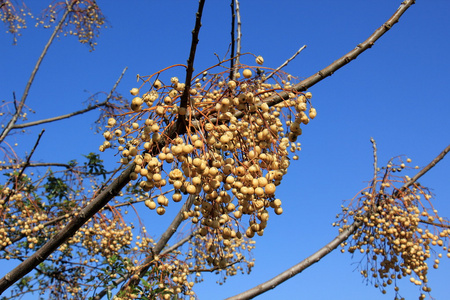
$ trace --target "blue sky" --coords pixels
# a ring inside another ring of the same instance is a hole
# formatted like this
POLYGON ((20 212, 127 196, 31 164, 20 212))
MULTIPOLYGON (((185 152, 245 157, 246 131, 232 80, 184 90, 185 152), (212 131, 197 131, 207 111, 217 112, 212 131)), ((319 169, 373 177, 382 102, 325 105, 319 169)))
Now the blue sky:
MULTIPOLYGON (((233 295, 270 278, 303 259, 327 243, 338 233, 331 225, 344 199, 352 198, 372 177, 372 152, 370 136, 377 140, 380 165, 387 162, 391 157, 404 154, 411 158, 414 165, 424 166, 449 144, 450 132, 450 99, 447 89, 450 78, 449 36, 450 28, 450 2, 445 0, 422 1, 414 4, 391 30, 356 60, 310 89, 318 116, 302 130, 300 159, 292 165, 276 196, 283 200, 284 213, 280 216, 272 215, 263 237, 256 237, 255 267, 250 275, 230 278, 224 286, 215 285, 214 276, 206 276, 206 281, 195 288, 200 299, 220 299, 233 295)), ((32 88, 26 105, 38 112, 28 117, 31 121, 67 113, 83 108, 83 102, 93 93, 100 91, 108 92, 126 65, 129 69, 117 90, 126 96, 132 87, 136 87, 136 74, 149 75, 169 65, 186 62, 198 1, 97 1, 112 26, 102 31, 96 51, 90 52, 73 37, 60 38, 50 49, 32 88)), ((301 78, 310 76, 354 48, 390 17, 402 1, 387 0, 370 1, 241 1, 243 51, 264 56, 265 66, 276 68, 304 44, 308 47, 283 70, 301 78)), ((393 299, 392 290, 385 296, 372 286, 365 286, 355 264, 361 257, 336 252, 275 289, 262 295, 256 299, 362 299, 393 299)), ((50 124, 28 129, 26 135, 16 135, 9 140, 19 142, 18 151, 28 151, 42 128, 47 129, 33 158, 39 161, 63 162, 97 150, 103 138, 92 133, 91 126, 98 114, 90 113, 55 125, 50 124)), ((0 99, 10 101, 14 90, 19 96, 51 31, 33 28, 30 21, 30 28, 23 31, 17 46, 11 46, 11 36, 2 35, 0 47, 3 58, 0 62, 0 99)), ((229 1, 206 1, 195 66, 197 72, 217 62, 214 52, 222 58, 228 50, 230 31, 230 14, 229 1)), ((431 188, 436 196, 434 204, 443 216, 450 216, 450 163, 448 157, 419 182, 431 188)), ((445 299, 448 295, 449 261, 443 259, 439 270, 430 270, 429 280, 435 299, 445 299)), ((420 290, 408 282, 401 284, 402 295, 407 299, 416 298, 420 290)), ((148 214, 152 219, 149 224, 163 223, 171 220, 148 214)), ((111 150, 101 157, 113 165, 115 159, 111 150)), ((44 1, 28 5, 35 10, 44 1)), ((178 206, 172 205, 170 209, 178 212, 178 206)), ((254 64, 251 58, 243 63, 254 64)))

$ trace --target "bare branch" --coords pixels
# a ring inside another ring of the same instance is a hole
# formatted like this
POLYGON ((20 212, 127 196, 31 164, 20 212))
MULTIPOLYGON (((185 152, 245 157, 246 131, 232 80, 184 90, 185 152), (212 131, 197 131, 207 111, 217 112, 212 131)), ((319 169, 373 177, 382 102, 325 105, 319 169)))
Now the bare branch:
POLYGON ((18 178, 21 178, 22 175, 25 170, 30 163, 31 156, 33 155, 35 150, 37 147, 42 136, 45 131, 45 129, 42 129, 35 144, 30 153, 26 159, 25 163, 22 168, 18 176, 18 178))
POLYGON ((236 49, 236 55, 235 64, 236 68, 238 66, 240 62, 241 48, 241 40, 242 36, 241 25, 240 6, 240 5, 238 0, 235 0, 235 8, 237 20, 237 30, 236 49))
POLYGON ((234 64, 235 60, 233 58, 235 55, 235 10, 234 1, 236 0, 231 0, 231 5, 230 3, 231 11, 231 51, 230 58, 231 56, 230 63, 230 73, 229 77, 231 80, 234 79, 234 64))
POLYGON ((376 186, 377 176, 378 172, 377 161, 377 148, 375 140, 372 137, 370 140, 372 144, 373 148, 374 166, 374 176, 372 182, 372 190, 374 193, 376 186))
POLYGON ((331 252, 336 248, 343 242, 348 239, 349 236, 355 232, 357 228, 361 225, 362 221, 355 221, 354 223, 344 230, 330 242, 313 254, 302 261, 296 265, 290 268, 278 275, 269 280, 250 289, 244 292, 234 296, 227 298, 227 300, 237 300, 250 299, 255 297, 269 290, 274 288, 285 281, 300 273, 304 270, 309 267, 313 264, 318 262, 325 256, 331 252))
MULTIPOLYGON (((194 69, 193 65, 195 57, 196 50, 199 40, 198 38, 201 25, 201 21, 204 4, 206 0, 200 0, 198 10, 196 14, 196 20, 194 29, 192 32, 192 38, 190 52, 189 57, 187 61, 187 66, 185 82, 185 88, 181 97, 180 102, 180 108, 186 108, 188 104, 189 100, 189 95, 191 84, 192 76, 194 69)), ((184 120, 184 115, 183 118, 178 118, 184 120)))
POLYGON ((304 45, 298 50, 297 51, 293 56, 288 59, 281 65, 276 69, 269 74, 266 78, 266 80, 270 78, 276 73, 283 68, 298 55, 302 51, 306 48, 306 45, 304 45))
POLYGON ((113 87, 110 91, 105 101, 102 102, 81 110, 67 114, 51 118, 20 124, 16 124, 11 128, 16 129, 34 126, 42 124, 56 121, 68 118, 88 112, 100 107, 108 105, 109 101, 112 97, 112 93, 114 92, 126 71, 128 67, 125 67, 121 74, 119 78, 116 82, 113 87))
POLYGON ((67 6, 67 7, 60 21, 55 28, 53 32, 36 63, 36 64, 31 74, 26 86, 19 105, 11 119, 5 127, 5 128, 0 135, 0 143, 2 142, 13 128, 19 117, 25 104, 28 94, 37 72, 44 58, 47 53, 50 46, 65 22, 68 15, 72 10, 72 6, 67 6))
MULTIPOLYGON (((315 74, 303 80, 294 86, 292 90, 298 92, 302 92, 313 86, 327 77, 332 75, 335 72, 356 58, 362 53, 373 46, 377 40, 387 32, 396 23, 409 7, 415 3, 415 0, 405 0, 391 17, 368 38, 362 43, 357 45, 357 47, 315 74)), ((265 101, 271 106, 281 102, 289 98, 289 92, 283 92, 269 98, 265 101)))
POLYGON ((198 231, 193 231, 192 233, 180 240, 176 243, 168 248, 161 252, 161 255, 165 255, 172 252, 178 248, 180 247, 191 239, 197 234, 198 234, 198 231))
POLYGON ((441 160, 445 157, 445 156, 450 150, 450 145, 449 145, 432 161, 420 171, 412 178, 401 187, 397 192, 397 193, 402 192, 405 190, 414 183, 421 177, 425 174, 432 168, 441 160))
MULTIPOLYGON (((346 228, 343 228, 341 233, 329 243, 313 254, 301 262, 269 280, 246 291, 233 297, 227 298, 227 300, 235 300, 250 299, 276 287, 276 286, 298 274, 313 264, 317 262, 336 248, 360 227, 364 218, 359 218, 346 228)), ((419 178, 425 174, 440 161, 441 161, 450 150, 450 144, 435 158, 425 167, 420 171, 410 180, 401 187, 399 191, 403 191, 416 181, 419 178)), ((424 220, 420 220, 420 222, 449 229, 450 226, 443 224, 438 224, 424 220)), ((369 215, 371 211, 367 211, 365 216, 369 215)), ((374 155, 376 150, 374 145, 374 155)))

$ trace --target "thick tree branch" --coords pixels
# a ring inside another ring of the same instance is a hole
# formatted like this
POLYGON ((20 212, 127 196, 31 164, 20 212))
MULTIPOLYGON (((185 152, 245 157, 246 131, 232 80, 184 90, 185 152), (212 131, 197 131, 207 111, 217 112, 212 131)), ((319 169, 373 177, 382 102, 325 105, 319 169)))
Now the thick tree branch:
POLYGON ((189 103, 189 96, 191 84, 192 76, 194 69, 194 62, 196 50, 199 40, 198 38, 200 29, 202 24, 201 23, 202 14, 205 0, 200 0, 198 10, 196 14, 196 18, 194 30, 192 32, 192 38, 190 52, 189 57, 187 61, 187 66, 185 82, 185 88, 182 95, 180 99, 180 108, 186 108, 189 103))
POLYGON ((196 50, 199 41, 198 37, 201 26, 201 21, 204 4, 206 0, 199 0, 199 5, 198 10, 196 14, 196 20, 194 29, 192 32, 192 38, 190 52, 187 64, 185 83, 185 87, 183 93, 180 98, 180 108, 176 124, 176 132, 179 134, 184 134, 186 131, 186 119, 187 106, 190 105, 190 95, 192 75, 194 70, 194 62, 196 50))
POLYGON ((237 22, 237 29, 236 48, 236 52, 235 67, 238 67, 239 63, 240 65, 241 46, 242 34, 241 27, 242 23, 241 22, 240 9, 240 5, 238 0, 235 0, 235 7, 237 22))
POLYGON ((230 72, 229 76, 230 80, 233 80, 234 78, 234 72, 235 74, 234 65, 235 59, 232 58, 235 56, 235 16, 236 18, 235 11, 235 5, 234 7, 235 0, 231 0, 231 5, 230 3, 231 11, 231 51, 230 58, 231 56, 230 63, 230 72))

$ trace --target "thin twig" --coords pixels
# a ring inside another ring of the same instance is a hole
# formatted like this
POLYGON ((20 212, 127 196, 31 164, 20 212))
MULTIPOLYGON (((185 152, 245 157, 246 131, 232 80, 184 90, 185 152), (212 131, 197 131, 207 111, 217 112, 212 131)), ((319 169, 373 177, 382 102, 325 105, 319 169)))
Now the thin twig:
MULTIPOLYGON (((42 130, 38 136, 37 140, 35 144, 30 153, 26 159, 17 177, 16 176, 17 180, 16 182, 20 182, 20 180, 25 170, 28 166, 30 163, 31 158, 34 153, 34 152, 37 147, 42 136, 45 131, 45 129, 42 129, 42 130)), ((5 200, 5 201, 7 204, 10 198, 15 192, 17 189, 16 187, 15 189, 11 189, 5 200)))
POLYGON ((36 149, 42 136, 45 131, 43 128, 38 136, 37 140, 35 144, 30 153, 26 159, 25 163, 20 172, 18 176, 19 180, 20 179, 25 170, 30 163, 30 160, 36 149))
POLYGON ((52 34, 44 48, 40 56, 37 61, 28 81, 18 107, 15 113, 10 120, 5 128, 0 135, 0 142, 1 144, 6 137, 13 128, 19 117, 25 104, 28 94, 35 77, 44 58, 47 53, 50 46, 57 35, 61 28, 64 24, 68 15, 72 10, 72 5, 67 7, 60 21, 55 28, 52 34))
POLYGON ((67 114, 51 118, 35 121, 27 123, 19 124, 14 125, 12 128, 16 129, 34 126, 42 124, 56 121, 68 118, 88 112, 100 107, 108 105, 109 102, 112 96, 112 94, 117 87, 127 69, 127 67, 125 67, 121 74, 119 78, 116 82, 113 87, 110 91, 105 101, 102 102, 81 110, 67 114))
POLYGON ((198 234, 198 231, 193 231, 192 233, 180 240, 176 243, 163 251, 161 253, 162 256, 172 252, 178 248, 180 247, 191 239, 197 234, 198 234))
POLYGON ((373 151, 374 163, 373 162, 374 168, 374 176, 372 182, 372 193, 374 193, 376 188, 377 176, 378 172, 377 161, 377 148, 375 140, 371 137, 370 141, 371 141, 373 147, 373 151))
POLYGON ((421 177, 425 174, 432 168, 441 160, 447 155, 450 150, 450 145, 449 145, 432 161, 426 166, 421 170, 412 178, 401 187, 396 193, 401 193, 414 183, 421 177))
POLYGON ((298 55, 302 51, 308 46, 304 45, 293 55, 293 56, 288 59, 281 65, 273 71, 265 78, 266 80, 270 78, 276 73, 283 68, 298 55))

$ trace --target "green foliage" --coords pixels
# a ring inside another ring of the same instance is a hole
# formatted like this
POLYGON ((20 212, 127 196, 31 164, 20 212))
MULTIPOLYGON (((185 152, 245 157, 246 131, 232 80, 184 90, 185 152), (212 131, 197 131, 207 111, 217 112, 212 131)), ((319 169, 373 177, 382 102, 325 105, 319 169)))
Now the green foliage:
POLYGON ((89 174, 92 175, 99 176, 97 175, 102 175, 104 180, 105 178, 106 180, 106 171, 103 164, 103 160, 101 160, 99 154, 97 154, 92 152, 87 155, 82 155, 88 159, 88 162, 85 162, 84 166, 89 174))

